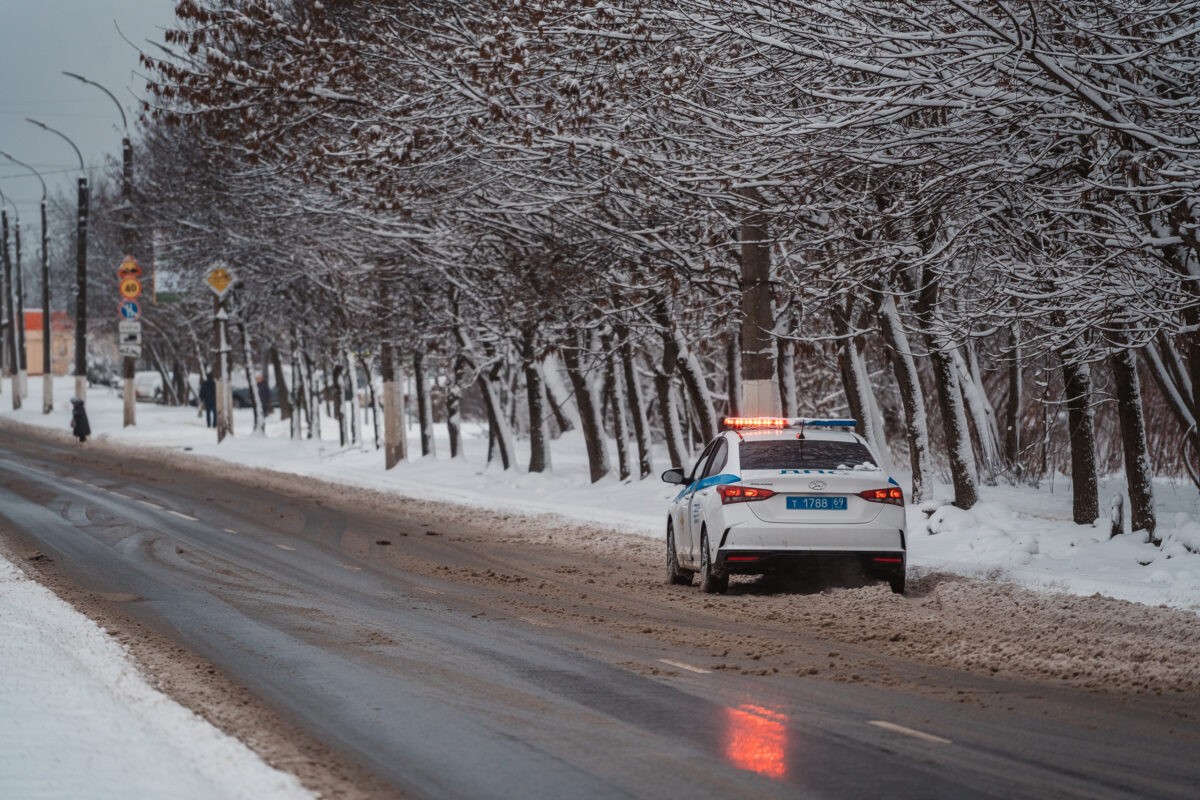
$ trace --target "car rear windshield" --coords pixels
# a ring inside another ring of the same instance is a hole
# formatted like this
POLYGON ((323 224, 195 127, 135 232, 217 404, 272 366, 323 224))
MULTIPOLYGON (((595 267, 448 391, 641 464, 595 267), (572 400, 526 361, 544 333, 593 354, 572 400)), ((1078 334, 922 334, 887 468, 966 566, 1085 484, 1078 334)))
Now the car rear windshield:
POLYGON ((874 459, 869 450, 860 442, 804 439, 806 440, 788 439, 790 440, 750 441, 742 442, 740 450, 742 470, 819 469, 853 468, 865 464, 874 465, 874 459))

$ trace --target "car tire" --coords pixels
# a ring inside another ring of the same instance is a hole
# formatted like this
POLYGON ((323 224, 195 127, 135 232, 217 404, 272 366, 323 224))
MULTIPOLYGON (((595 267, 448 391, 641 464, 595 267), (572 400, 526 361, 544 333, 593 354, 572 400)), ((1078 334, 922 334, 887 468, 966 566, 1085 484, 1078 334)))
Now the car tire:
POLYGON ((717 575, 713 567, 708 539, 706 530, 702 529, 700 577, 700 588, 703 593, 712 594, 722 594, 728 589, 728 575, 717 575))
POLYGON ((905 587, 906 577, 904 573, 899 573, 901 574, 889 576, 888 580, 892 593, 903 595, 905 591, 905 587))
POLYGON ((683 585, 690 586, 693 579, 693 572, 682 568, 679 564, 674 540, 673 525, 672 521, 668 519, 666 532, 667 554, 668 584, 673 585, 683 585))

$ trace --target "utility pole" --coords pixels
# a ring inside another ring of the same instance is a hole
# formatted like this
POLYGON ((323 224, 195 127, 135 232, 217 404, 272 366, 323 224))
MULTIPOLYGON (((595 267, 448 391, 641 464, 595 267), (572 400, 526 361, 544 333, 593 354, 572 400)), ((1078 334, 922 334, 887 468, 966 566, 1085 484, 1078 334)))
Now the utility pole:
MULTIPOLYGON (((3 295, 0 299, 0 310, 3 316, 3 374, 12 378, 11 384, 13 409, 21 409, 21 398, 15 375, 16 355, 15 350, 14 319, 12 298, 11 261, 9 246, 9 223, 7 209, 0 207, 0 243, 2 243, 2 275, 0 279, 3 295)), ((8 199, 0 193, 0 205, 8 199)))
POLYGON ((88 180, 84 163, 81 153, 73 141, 63 133, 31 118, 25 120, 62 138, 72 147, 79 161, 80 171, 78 182, 77 219, 76 287, 75 376, 75 397, 81 401, 86 399, 87 376, 87 237, 89 194, 88 180))
MULTIPOLYGON (((123 128, 122 149, 122 172, 121 245, 125 261, 134 260, 132 252, 134 248, 132 218, 133 150, 128 130, 127 116, 119 101, 106 87, 81 75, 64 71, 64 75, 101 90, 113 101, 121 116, 123 128)), ((136 426, 136 410, 134 381, 137 356, 125 355, 123 359, 123 375, 124 427, 136 426)))
POLYGON ((229 379, 229 366, 228 355, 230 351, 227 328, 228 318, 224 298, 235 282, 233 275, 223 268, 214 268, 206 277, 206 282, 214 294, 213 330, 215 355, 214 362, 214 375, 216 394, 217 435, 219 444, 228 435, 233 433, 232 418, 232 391, 229 379))
MULTIPOLYGON (((2 236, 3 260, 3 313, 5 321, 4 351, 5 373, 11 378, 12 406, 15 411, 21 408, 22 395, 20 389, 18 366, 20 362, 17 350, 17 324, 14 306, 14 288, 12 262, 9 246, 9 224, 7 210, 0 207, 0 236, 2 236)), ((8 203, 13 206, 15 214, 17 208, 0 192, 0 203, 8 203)), ((17 234, 19 243, 19 214, 16 218, 17 234)))
POLYGON ((17 390, 22 401, 27 397, 27 360, 23 287, 23 275, 20 220, 18 215, 15 224, 15 280, 16 310, 14 334, 16 345, 17 390))
POLYGON ((47 194, 46 185, 40 173, 29 165, 15 158, 4 151, 0 151, 0 156, 26 169, 40 181, 42 192, 40 207, 41 241, 42 314, 42 334, 43 414, 50 414, 53 408, 53 387, 51 363, 51 323, 47 218, 47 194))
MULTIPOLYGON (((759 209, 745 211, 741 227, 741 293, 742 325, 741 329, 742 395, 739 407, 742 414, 748 416, 779 416, 782 406, 776 361, 777 349, 772 335, 775 325, 773 299, 770 281, 770 247, 767 214, 759 209)), ((757 189, 747 188, 739 192, 748 202, 760 206, 765 204, 757 189)))

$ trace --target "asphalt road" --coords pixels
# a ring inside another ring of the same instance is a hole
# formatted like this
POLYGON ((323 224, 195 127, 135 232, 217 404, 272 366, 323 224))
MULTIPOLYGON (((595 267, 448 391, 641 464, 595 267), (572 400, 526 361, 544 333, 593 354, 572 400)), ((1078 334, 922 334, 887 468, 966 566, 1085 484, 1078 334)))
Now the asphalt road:
MULTIPOLYGON (((178 639, 316 738, 408 796, 422 798, 636 797, 745 798, 970 797, 1193 798, 1200 783, 1200 725, 1171 702, 982 676, 876 657, 852 679, 773 672, 768 654, 761 673, 722 669, 705 654, 706 635, 736 635, 738 624, 706 617, 703 602, 662 583, 650 565, 629 565, 641 589, 615 587, 574 552, 547 542, 510 541, 398 499, 388 507, 369 506, 304 480, 268 489, 244 474, 188 469, 184 457, 170 460, 71 445, 9 427, 0 432, 0 532, 51 557, 78 586, 126 599, 128 615, 178 639)), ((831 643, 810 631, 794 631, 787 641, 823 658, 831 643)))

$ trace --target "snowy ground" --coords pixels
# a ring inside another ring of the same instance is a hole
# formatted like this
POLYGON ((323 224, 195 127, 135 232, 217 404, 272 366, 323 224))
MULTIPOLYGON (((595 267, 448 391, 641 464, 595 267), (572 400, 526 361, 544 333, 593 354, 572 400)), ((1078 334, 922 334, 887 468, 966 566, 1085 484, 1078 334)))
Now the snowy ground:
MULTIPOLYGON (((0 559, 0 792, 1 797, 87 797, 152 796, 169 774, 174 797, 307 797, 295 778, 269 768, 241 745, 148 686, 109 635, 0 559)), ((311 476, 334 482, 489 510, 587 521, 591 526, 561 525, 562 536, 602 526, 661 539, 664 508, 674 490, 656 480, 589 484, 581 438, 571 433, 553 443, 553 474, 534 475, 485 466, 486 430, 468 431, 467 458, 451 462, 444 437, 435 456, 414 459, 387 473, 374 447, 338 447, 333 421, 324 423, 325 441, 291 441, 276 417, 270 418, 266 437, 251 435, 251 411, 235 412, 235 435, 220 445, 194 409, 138 404, 138 426, 123 430, 121 397, 106 388, 91 389, 87 405, 95 438, 134 447, 153 447, 186 458, 200 458, 311 476)), ((910 563, 914 573, 939 571, 996 578, 1036 589, 1086 595, 1096 593, 1151 605, 1166 605, 1200 613, 1200 499, 1190 485, 1161 482, 1156 487, 1163 548, 1151 547, 1140 534, 1109 539, 1107 521, 1094 528, 1071 524, 1069 484, 1061 480, 1052 488, 983 487, 983 501, 968 513, 937 503, 910 509, 910 563)), ((41 414, 40 380, 31 381, 23 409, 12 411, 9 383, 0 396, 0 417, 68 433, 71 380, 55 382, 56 409, 49 416, 41 414)), ((1121 486, 1116 479, 1104 483, 1105 501, 1121 486)), ((668 467, 663 453, 656 453, 655 469, 668 467)), ((409 449, 419 448, 414 430, 409 430, 409 449)))
MULTIPOLYGON (((486 464, 486 429, 468 429, 465 459, 451 461, 444 426, 436 426, 439 437, 435 457, 417 458, 384 472, 381 454, 371 446, 339 448, 335 422, 324 420, 324 441, 292 441, 276 415, 268 418, 266 438, 252 435, 252 411, 235 411, 235 435, 218 446, 214 431, 206 429, 195 409, 138 404, 136 428, 123 429, 121 395, 105 387, 91 389, 87 406, 95 437, 114 443, 174 450, 182 457, 207 457, 427 499, 526 514, 552 514, 662 539, 665 508, 675 489, 654 479, 622 483, 613 477, 595 486, 589 483, 581 436, 571 432, 552 444, 552 474, 528 474, 523 469, 527 455, 518 442, 520 469, 508 472, 486 464)), ((969 512, 936 503, 909 509, 910 565, 915 569, 1000 578, 1026 587, 1083 595, 1099 594, 1154 605, 1164 605, 1200 612, 1200 496, 1190 483, 1159 481, 1155 487, 1162 548, 1149 545, 1141 533, 1110 539, 1107 519, 1093 528, 1070 522, 1070 483, 1060 477, 1053 485, 1036 488, 1004 485, 981 488, 982 502, 969 512)), ((70 379, 60 379, 55 386, 56 408, 52 415, 41 414, 40 380, 29 380, 29 395, 20 411, 12 411, 8 385, 0 399, 0 415, 36 425, 68 430, 70 379)), ((1123 487, 1123 480, 1118 475, 1102 482, 1102 507, 1123 487)), ((420 453, 415 425, 408 433, 409 451, 420 453)), ((655 471, 669 467, 664 451, 655 453, 655 471)), ((947 504, 952 494, 947 487, 937 493, 947 504)))

